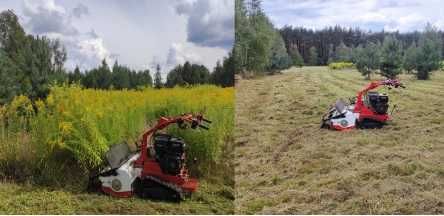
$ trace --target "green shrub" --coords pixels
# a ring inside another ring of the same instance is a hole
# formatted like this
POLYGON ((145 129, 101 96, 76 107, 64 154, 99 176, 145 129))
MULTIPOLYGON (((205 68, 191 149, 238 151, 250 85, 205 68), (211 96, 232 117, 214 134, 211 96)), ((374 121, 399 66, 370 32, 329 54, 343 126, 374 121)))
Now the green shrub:
POLYGON ((354 66, 354 64, 350 62, 333 62, 328 65, 329 69, 336 70, 340 70, 344 69, 353 68, 354 66))

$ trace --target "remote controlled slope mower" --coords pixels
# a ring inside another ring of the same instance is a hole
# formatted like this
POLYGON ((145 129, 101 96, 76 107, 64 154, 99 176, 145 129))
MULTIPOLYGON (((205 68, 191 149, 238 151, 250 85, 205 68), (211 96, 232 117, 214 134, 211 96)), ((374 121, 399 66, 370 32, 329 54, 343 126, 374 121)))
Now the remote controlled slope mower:
POLYGON ((322 118, 321 128, 327 128, 341 131, 356 128, 380 128, 390 119, 390 115, 388 113, 389 103, 389 98, 386 94, 381 94, 375 91, 370 91, 381 86, 385 86, 397 88, 399 87, 406 88, 397 80, 387 79, 389 80, 377 81, 372 82, 357 94, 356 100, 351 100, 350 104, 348 104, 341 99, 336 102, 322 118))
POLYGON ((185 114, 177 117, 161 117, 154 126, 143 133, 139 142, 138 151, 131 153, 127 144, 114 145, 106 154, 107 166, 97 175, 90 177, 89 190, 99 189, 103 192, 112 196, 119 197, 130 197, 134 195, 144 198, 163 200, 179 201, 196 190, 198 186, 198 180, 190 177, 186 165, 185 142, 180 138, 174 137, 170 135, 157 132, 173 124, 177 124, 179 127, 184 129, 190 127, 194 129, 198 127, 208 130, 209 128, 202 123, 212 123, 201 115, 185 114))

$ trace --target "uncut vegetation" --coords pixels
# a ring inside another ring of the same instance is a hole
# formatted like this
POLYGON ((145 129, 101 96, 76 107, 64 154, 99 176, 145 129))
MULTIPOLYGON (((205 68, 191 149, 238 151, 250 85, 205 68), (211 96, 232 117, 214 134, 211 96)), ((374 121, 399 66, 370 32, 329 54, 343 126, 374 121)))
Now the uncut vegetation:
POLYGON ((340 70, 344 69, 353 68, 354 66, 354 64, 350 62, 333 62, 328 65, 328 68, 334 70, 340 70))
MULTIPOLYGON (((402 74, 398 76, 407 88, 388 90, 382 87, 379 91, 389 93, 391 108, 397 103, 397 108, 393 114, 393 120, 381 129, 357 130, 346 132, 331 131, 319 128, 321 118, 331 104, 340 98, 346 99, 355 96, 369 81, 364 79, 356 69, 330 70, 326 67, 290 68, 279 75, 263 77, 259 79, 240 79, 236 86, 235 176, 236 186, 235 213, 242 214, 256 213, 261 214, 438 214, 444 212, 442 201, 444 197, 444 171, 442 165, 444 138, 443 112, 441 108, 444 104, 444 71, 433 71, 430 81, 418 80, 412 75, 402 74)), ((372 80, 384 79, 379 75, 373 75, 372 80)))
POLYGON ((250 77, 288 68, 293 65, 298 66, 303 66, 303 61, 295 46, 288 52, 282 37, 266 15, 262 10, 261 5, 261 0, 235 0, 235 38, 234 53, 236 69, 236 73, 246 77, 250 77))
POLYGON ((226 142, 230 141, 233 128, 233 107, 234 93, 232 88, 220 88, 212 86, 203 86, 187 89, 179 88, 155 90, 150 88, 140 91, 110 91, 85 89, 75 86, 52 87, 48 97, 44 100, 37 101, 34 109, 30 99, 24 96, 17 97, 9 104, 0 108, 0 129, 1 133, 0 146, 0 174, 6 177, 19 178, 31 177, 48 184, 56 182, 71 169, 87 171, 100 165, 105 153, 110 145, 126 142, 130 144, 134 143, 141 132, 161 116, 172 116, 190 112, 203 112, 214 123, 209 131, 188 130, 185 132, 173 127, 169 132, 184 138, 188 145, 188 152, 189 158, 195 158, 200 162, 194 168, 195 174, 204 174, 219 158, 226 142))

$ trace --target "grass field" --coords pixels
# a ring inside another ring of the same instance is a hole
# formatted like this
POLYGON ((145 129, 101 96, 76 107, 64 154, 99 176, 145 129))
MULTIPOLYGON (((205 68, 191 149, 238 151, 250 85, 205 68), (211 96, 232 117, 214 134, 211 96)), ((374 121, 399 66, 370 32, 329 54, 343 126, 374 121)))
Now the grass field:
POLYGON ((157 201, 153 201, 136 198, 115 198, 98 194, 91 194, 76 190, 68 190, 65 188, 56 188, 40 187, 33 185, 22 185, 11 183, 0 183, 0 214, 228 214, 233 213, 233 208, 232 187, 226 185, 210 183, 204 179, 198 191, 193 195, 191 199, 178 203, 173 203, 157 201))
POLYGON ((444 72, 435 72, 430 81, 417 81, 410 75, 403 75, 399 78, 407 85, 407 89, 379 90, 388 92, 392 105, 397 103, 398 107, 393 116, 393 121, 382 129, 368 130, 355 130, 347 132, 330 131, 319 128, 321 116, 336 99, 352 97, 368 82, 355 70, 330 71, 325 67, 291 68, 282 74, 249 80, 240 80, 236 86, 235 143, 235 207, 237 213, 256 213, 339 214, 381 214, 444 213, 444 72))

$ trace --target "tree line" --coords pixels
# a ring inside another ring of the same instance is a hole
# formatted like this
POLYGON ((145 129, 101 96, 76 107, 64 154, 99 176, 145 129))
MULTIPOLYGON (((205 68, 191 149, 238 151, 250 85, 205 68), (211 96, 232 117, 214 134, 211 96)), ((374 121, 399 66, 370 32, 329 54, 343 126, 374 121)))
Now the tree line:
POLYGON ((204 65, 192 64, 188 61, 183 64, 178 65, 168 73, 166 81, 163 86, 169 87, 173 87, 177 85, 182 86, 188 85, 205 84, 213 83, 225 87, 234 86, 234 59, 230 51, 228 57, 224 58, 222 65, 219 60, 211 74, 209 71, 204 65))
POLYGON ((236 69, 236 73, 244 75, 251 74, 262 74, 267 71, 271 71, 284 69, 294 64, 301 64, 302 62, 299 53, 288 53, 283 39, 278 30, 273 25, 261 8, 261 0, 235 0, 235 41, 234 52, 236 69))
POLYGON ((86 88, 107 89, 136 89, 140 87, 171 87, 179 85, 213 84, 225 87, 234 86, 234 60, 232 54, 223 59, 223 63, 218 63, 211 74, 204 65, 191 64, 187 62, 174 68, 168 76, 166 82, 162 80, 160 67, 158 64, 153 78, 148 69, 137 71, 120 64, 116 61, 111 68, 104 58, 100 65, 93 69, 82 71, 77 66, 73 71, 69 71, 63 66, 68 58, 66 49, 59 40, 50 39, 44 36, 36 36, 26 33, 20 24, 17 15, 11 10, 0 12, 0 104, 4 104, 10 101, 17 95, 26 95, 32 100, 46 97, 50 90, 50 86, 56 83, 77 83, 86 88))
POLYGON ((261 8, 261 0, 235 0, 235 45, 234 50, 236 62, 236 72, 243 75, 250 74, 256 75, 269 71, 285 69, 291 66, 316 65, 326 65, 333 62, 353 62, 361 73, 369 79, 372 73, 379 73, 387 77, 392 78, 403 71, 415 74, 418 79, 428 79, 430 72, 437 69, 444 52, 444 32, 428 24, 423 32, 418 31, 402 33, 398 32, 387 32, 383 31, 377 32, 365 31, 358 28, 347 28, 339 26, 326 27, 320 30, 314 30, 301 27, 286 26, 280 29, 275 28, 261 8))
POLYGON ((405 70, 407 73, 414 74, 419 80, 426 80, 430 78, 430 74, 432 71, 440 69, 440 64, 443 56, 441 48, 443 46, 442 35, 436 28, 429 24, 427 24, 424 31, 420 33, 417 41, 413 41, 409 46, 403 46, 403 42, 394 35, 387 35, 382 42, 376 41, 377 42, 368 41, 364 44, 359 45, 351 51, 352 61, 360 72, 369 79, 372 73, 378 73, 389 78, 394 78, 405 70))
MULTIPOLYGON (((296 47, 303 58, 305 63, 315 65, 325 65, 333 61, 337 61, 341 59, 351 60, 351 49, 369 43, 367 42, 382 43, 388 35, 397 39, 402 47, 408 47, 414 43, 418 43, 423 33, 418 31, 402 33, 398 32, 387 32, 383 31, 377 32, 371 32, 362 30, 358 28, 347 28, 339 26, 329 27, 319 30, 315 30, 299 27, 286 26, 279 30, 285 42, 287 49, 291 49, 296 47)), ((444 41, 444 32, 437 30, 438 38, 442 41, 444 41)), ((441 44, 437 49, 442 53, 444 53, 444 45, 441 44)))

